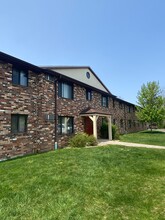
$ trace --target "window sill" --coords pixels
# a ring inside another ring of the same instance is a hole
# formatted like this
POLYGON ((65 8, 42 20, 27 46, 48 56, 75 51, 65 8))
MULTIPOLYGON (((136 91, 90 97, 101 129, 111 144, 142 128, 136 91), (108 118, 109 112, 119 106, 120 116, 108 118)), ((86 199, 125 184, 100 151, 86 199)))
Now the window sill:
POLYGON ((26 89, 24 88, 28 88, 28 85, 26 86, 18 84, 12 84, 12 86, 16 87, 20 87, 26 89))
POLYGON ((70 134, 64 133, 66 134, 59 134, 58 132, 58 136, 71 136, 75 134, 73 133, 68 133, 70 134))
POLYGON ((11 132, 11 134, 10 132, 11 136, 27 136, 28 134, 28 132, 11 132))
POLYGON ((65 100, 73 100, 75 99, 69 98, 61 97, 57 97, 60 99, 65 100))

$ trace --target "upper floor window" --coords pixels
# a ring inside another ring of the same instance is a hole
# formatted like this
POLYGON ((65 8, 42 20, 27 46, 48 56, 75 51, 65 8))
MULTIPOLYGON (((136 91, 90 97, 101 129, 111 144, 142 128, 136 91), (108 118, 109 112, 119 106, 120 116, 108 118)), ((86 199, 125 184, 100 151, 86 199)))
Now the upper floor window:
POLYGON ((14 67, 13 66, 12 73, 12 83, 16 85, 28 86, 28 75, 27 71, 18 69, 14 67))
POLYGON ((113 108, 115 108, 115 100, 113 98, 113 108))
POLYGON ((27 115, 16 114, 12 114, 11 117, 11 132, 14 133, 23 133, 27 131, 27 115))
POLYGON ((86 100, 90 100, 91 102, 92 98, 92 91, 87 89, 86 90, 86 100))
POLYGON ((73 117, 71 117, 59 116, 58 119, 58 134, 72 134, 73 132, 73 117))
POLYGON ((58 89, 60 89, 58 91, 59 97, 71 99, 73 99, 73 86, 71 84, 64 82, 59 82, 58 87, 59 85, 58 89))
POLYGON ((131 110, 131 106, 128 106, 128 111, 130 114, 131 110))
POLYGON ((106 96, 102 96, 102 106, 104 107, 108 107, 108 97, 106 96))
POLYGON ((54 81, 54 76, 49 74, 47 74, 46 73, 45 78, 50 81, 54 81))
POLYGON ((122 102, 119 102, 119 108, 122 109, 123 107, 123 106, 122 102))

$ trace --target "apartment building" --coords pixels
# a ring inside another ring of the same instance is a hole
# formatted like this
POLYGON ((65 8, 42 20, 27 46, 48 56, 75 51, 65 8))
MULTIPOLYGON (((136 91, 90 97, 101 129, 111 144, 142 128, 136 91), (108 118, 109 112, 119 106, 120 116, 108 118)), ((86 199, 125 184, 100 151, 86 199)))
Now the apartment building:
POLYGON ((135 113, 136 108, 133 104, 118 98, 110 92, 107 88, 90 67, 81 66, 79 67, 39 67, 4 53, 0 52, 0 159, 5 159, 22 155, 47 151, 67 146, 68 141, 70 137, 79 132, 85 132, 89 134, 93 134, 96 138, 100 138, 100 126, 105 119, 109 126, 108 138, 112 139, 111 128, 112 123, 117 125, 121 133, 125 133, 138 131, 145 128, 137 119, 135 113))

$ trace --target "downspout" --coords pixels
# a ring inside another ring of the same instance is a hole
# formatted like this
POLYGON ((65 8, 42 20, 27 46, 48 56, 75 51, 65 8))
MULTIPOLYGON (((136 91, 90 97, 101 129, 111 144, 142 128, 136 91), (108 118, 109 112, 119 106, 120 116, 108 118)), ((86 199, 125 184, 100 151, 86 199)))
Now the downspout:
POLYGON ((55 130, 54 135, 55 133, 54 140, 54 150, 57 150, 58 149, 58 145, 57 130, 57 83, 58 79, 56 78, 54 81, 54 91, 55 89, 54 94, 55 103, 54 114, 54 120, 55 118, 54 122, 55 124, 54 123, 55 130))

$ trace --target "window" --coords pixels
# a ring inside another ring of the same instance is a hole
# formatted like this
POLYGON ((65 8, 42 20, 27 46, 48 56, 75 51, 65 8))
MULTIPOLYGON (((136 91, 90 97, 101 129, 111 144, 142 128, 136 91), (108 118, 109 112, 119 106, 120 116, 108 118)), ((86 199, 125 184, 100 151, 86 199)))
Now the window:
POLYGON ((123 124, 123 119, 121 119, 120 122, 120 127, 123 128, 124 122, 123 124))
POLYGON ((59 82, 59 88, 58 86, 59 90, 59 97, 71 99, 73 99, 73 86, 70 84, 63 82, 59 82))
POLYGON ((123 107, 123 105, 120 101, 119 103, 119 108, 122 109, 123 107))
POLYGON ((27 71, 18 69, 14 67, 13 66, 12 73, 12 83, 16 85, 28 86, 28 75, 27 71))
POLYGON ((115 100, 113 98, 113 108, 115 108, 115 100))
POLYGON ((113 119, 113 123, 115 126, 116 122, 116 119, 113 119))
POLYGON ((45 116, 45 120, 51 122, 53 122, 55 118, 54 115, 55 114, 46 114, 45 116))
POLYGON ((88 72, 86 72, 86 76, 89 80, 90 78, 90 73, 88 72))
POLYGON ((91 102, 92 98, 92 91, 87 89, 86 90, 86 100, 90 100, 91 102))
POLYGON ((128 127, 131 128, 132 124, 131 120, 128 120, 128 127))
POLYGON ((131 106, 128 106, 128 111, 130 114, 131 110, 131 106))
POLYGON ((11 116, 11 129, 12 133, 23 133, 27 131, 27 115, 14 114, 12 115, 11 116))
POLYGON ((108 97, 106 96, 102 96, 102 106, 104 107, 108 107, 108 97))
POLYGON ((47 74, 46 73, 45 78, 50 81, 54 81, 54 76, 49 74, 47 74))
POLYGON ((136 123, 134 119, 133 124, 133 126, 136 127, 136 123))
POLYGON ((58 119, 58 134, 72 134, 73 132, 73 117, 69 117, 59 116, 58 119))

